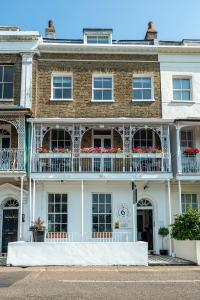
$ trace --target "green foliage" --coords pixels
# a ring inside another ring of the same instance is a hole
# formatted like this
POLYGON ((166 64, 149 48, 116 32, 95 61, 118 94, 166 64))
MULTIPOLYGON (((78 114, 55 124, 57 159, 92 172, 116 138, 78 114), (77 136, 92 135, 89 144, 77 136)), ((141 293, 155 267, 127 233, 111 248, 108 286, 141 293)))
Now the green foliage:
POLYGON ((177 240, 200 240, 200 213, 195 209, 189 208, 186 213, 179 215, 175 218, 174 224, 171 225, 172 230, 171 233, 172 238, 176 239, 177 240))
POLYGON ((29 229, 31 231, 40 231, 45 229, 44 222, 39 216, 33 223, 32 221, 32 224, 29 229))
POLYGON ((158 234, 162 236, 163 237, 167 236, 169 233, 169 229, 165 227, 161 227, 158 232, 158 234))

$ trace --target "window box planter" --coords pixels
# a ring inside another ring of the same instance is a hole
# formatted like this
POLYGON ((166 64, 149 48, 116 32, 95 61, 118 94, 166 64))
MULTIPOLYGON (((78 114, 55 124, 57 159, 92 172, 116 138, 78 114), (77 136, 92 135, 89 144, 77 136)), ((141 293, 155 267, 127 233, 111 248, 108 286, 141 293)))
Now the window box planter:
POLYGON ((123 156, 123 153, 80 153, 80 157, 83 158, 123 158, 124 154, 123 156))
POLYGON ((133 153, 130 155, 134 158, 161 158, 163 157, 163 153, 133 153))
POLYGON ((173 242, 174 246, 174 252, 176 256, 177 257, 191 261, 197 264, 198 265, 200 265, 200 240, 175 240, 174 238, 173 242))
POLYGON ((67 233, 65 232, 61 232, 63 233, 49 233, 47 234, 47 238, 52 239, 57 238, 55 239, 60 238, 67 238, 67 233))
POLYGON ((69 158, 71 157, 71 153, 69 152, 62 152, 64 153, 58 152, 49 152, 47 153, 38 153, 35 155, 39 158, 69 158))
POLYGON ((92 234, 92 238, 112 238, 112 232, 95 232, 92 234))

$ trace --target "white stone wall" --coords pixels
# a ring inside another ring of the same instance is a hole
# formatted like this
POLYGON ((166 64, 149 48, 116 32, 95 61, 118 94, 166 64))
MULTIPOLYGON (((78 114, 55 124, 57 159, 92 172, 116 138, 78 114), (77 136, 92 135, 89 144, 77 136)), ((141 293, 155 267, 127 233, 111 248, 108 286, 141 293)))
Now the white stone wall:
POLYGON ((200 55, 169 55, 159 54, 160 67, 161 73, 161 82, 162 104, 162 115, 164 119, 167 119, 197 117, 199 118, 200 114, 200 55), (185 102, 173 102, 173 93, 172 78, 177 75, 182 77, 186 76, 191 78, 192 86, 192 97, 191 101, 185 102))

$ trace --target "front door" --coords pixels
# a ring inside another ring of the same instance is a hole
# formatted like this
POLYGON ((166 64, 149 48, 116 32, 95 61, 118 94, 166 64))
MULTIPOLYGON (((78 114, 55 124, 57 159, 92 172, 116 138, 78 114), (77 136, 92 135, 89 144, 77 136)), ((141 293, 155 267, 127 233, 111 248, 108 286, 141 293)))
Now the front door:
POLYGON ((139 241, 143 241, 148 242, 148 249, 149 251, 153 251, 153 214, 152 209, 138 209, 137 212, 137 240, 139 241))
POLYGON ((8 243, 11 242, 17 241, 18 237, 18 209, 4 209, 3 212, 3 219, 2 238, 2 253, 7 253, 8 243))

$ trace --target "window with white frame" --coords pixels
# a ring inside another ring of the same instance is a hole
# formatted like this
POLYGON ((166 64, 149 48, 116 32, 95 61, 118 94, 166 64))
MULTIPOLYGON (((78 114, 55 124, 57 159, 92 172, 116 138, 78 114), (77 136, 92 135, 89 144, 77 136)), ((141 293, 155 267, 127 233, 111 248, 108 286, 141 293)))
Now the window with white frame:
POLYGON ((93 193, 92 196, 92 231, 93 233, 104 232, 112 232, 112 199, 111 194, 103 193, 93 193))
POLYGON ((110 36, 108 35, 88 35, 86 36, 87 44, 109 44, 110 42, 110 36))
POLYGON ((194 146, 193 131, 191 130, 181 130, 180 135, 180 144, 182 149, 189 148, 195 147, 194 146))
POLYGON ((146 76, 144 77, 133 77, 132 86, 132 99, 135 100, 153 100, 152 80, 152 79, 150 76, 146 76))
POLYGON ((112 101, 113 99, 113 77, 108 75, 109 76, 103 75, 94 75, 93 78, 93 99, 91 100, 98 101, 112 101))
POLYGON ((72 100, 73 97, 72 92, 73 92, 72 89, 73 84, 72 83, 72 75, 66 74, 56 74, 52 76, 52 99, 55 100, 72 100))
POLYGON ((51 129, 50 134, 50 149, 53 150, 62 148, 65 149, 70 149, 71 147, 71 137, 69 133, 66 130, 62 129, 51 129))
POLYGON ((185 213, 189 207, 190 208, 197 209, 198 211, 198 205, 197 194, 182 194, 181 197, 182 209, 182 213, 185 213))
POLYGON ((66 194, 58 194, 56 194, 52 193, 48 194, 48 232, 56 233, 63 232, 67 232, 68 226, 68 195, 66 194))
POLYGON ((189 78, 179 78, 175 77, 174 79, 173 77, 173 100, 178 101, 186 101, 191 100, 191 79, 189 78))
POLYGON ((1 66, 0 64, 0 100, 9 100, 13 99, 13 76, 14 70, 13 66, 1 66))
POLYGON ((160 139, 158 135, 154 130, 150 129, 141 129, 135 132, 133 139, 133 147, 138 148, 144 149, 151 148, 156 148, 161 149, 161 144, 160 139))

